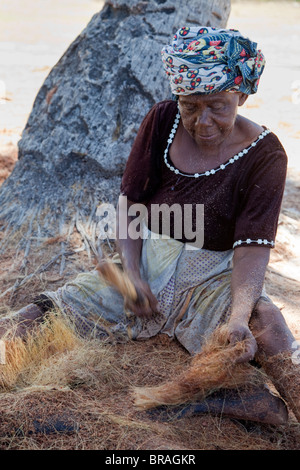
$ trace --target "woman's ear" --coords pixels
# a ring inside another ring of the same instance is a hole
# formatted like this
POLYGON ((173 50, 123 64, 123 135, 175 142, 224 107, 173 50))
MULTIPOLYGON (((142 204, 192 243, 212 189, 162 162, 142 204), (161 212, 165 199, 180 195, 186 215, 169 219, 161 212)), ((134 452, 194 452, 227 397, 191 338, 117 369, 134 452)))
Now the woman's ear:
POLYGON ((246 101, 248 99, 248 95, 244 93, 241 93, 240 91, 239 96, 238 106, 242 106, 246 101))

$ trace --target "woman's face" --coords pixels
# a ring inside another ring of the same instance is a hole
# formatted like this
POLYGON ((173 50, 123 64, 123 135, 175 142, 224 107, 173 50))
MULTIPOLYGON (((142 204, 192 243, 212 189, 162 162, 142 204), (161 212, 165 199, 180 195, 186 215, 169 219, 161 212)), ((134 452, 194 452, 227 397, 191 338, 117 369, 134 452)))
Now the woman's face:
POLYGON ((230 135, 234 127, 238 106, 240 106, 247 100, 247 95, 240 93, 232 93, 225 91, 209 95, 198 95, 194 94, 185 96, 179 96, 179 108, 183 126, 199 146, 219 146, 230 135))

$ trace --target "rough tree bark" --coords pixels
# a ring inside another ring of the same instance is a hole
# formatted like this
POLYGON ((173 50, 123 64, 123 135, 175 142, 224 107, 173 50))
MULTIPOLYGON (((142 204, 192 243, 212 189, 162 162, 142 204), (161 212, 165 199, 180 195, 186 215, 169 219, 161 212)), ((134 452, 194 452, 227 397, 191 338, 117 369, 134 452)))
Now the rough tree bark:
POLYGON ((154 0, 140 1, 108 0, 101 11, 94 15, 89 24, 74 41, 50 73, 38 93, 30 116, 19 143, 19 158, 13 172, 0 188, 0 219, 2 234, 0 253, 4 253, 8 248, 23 253, 23 270, 32 246, 37 246, 48 237, 63 236, 65 241, 53 255, 52 260, 61 257, 60 271, 63 272, 68 251, 67 244, 75 229, 79 232, 85 244, 85 248, 95 253, 99 252, 96 230, 96 207, 104 201, 116 204, 121 177, 135 134, 144 115, 156 101, 169 97, 169 86, 161 65, 160 51, 179 27, 185 25, 209 25, 217 27, 225 26, 230 12, 230 0, 189 0, 188 4, 179 0, 154 0))

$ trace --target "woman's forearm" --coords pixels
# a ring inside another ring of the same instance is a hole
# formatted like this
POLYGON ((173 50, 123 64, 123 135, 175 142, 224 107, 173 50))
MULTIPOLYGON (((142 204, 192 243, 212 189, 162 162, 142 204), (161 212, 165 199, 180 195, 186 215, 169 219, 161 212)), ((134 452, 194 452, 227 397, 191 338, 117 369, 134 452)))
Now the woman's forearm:
POLYGON ((120 256, 122 263, 124 269, 130 277, 140 277, 140 261, 142 245, 142 237, 134 238, 130 237, 129 230, 130 223, 133 221, 133 217, 128 215, 128 208, 131 203, 124 199, 125 198, 120 197, 117 209, 117 250, 120 256))
POLYGON ((230 319, 231 322, 239 322, 248 324, 252 312, 262 292, 265 276, 266 269, 269 259, 269 248, 261 247, 240 247, 235 250, 233 261, 233 265, 231 285, 232 299, 232 311, 230 319))
POLYGON ((134 303, 127 304, 127 307, 138 316, 147 317, 158 313, 159 309, 158 301, 152 292, 148 283, 141 278, 140 267, 140 263, 143 239, 135 230, 136 229, 130 230, 130 225, 135 219, 135 217, 128 214, 128 207, 133 204, 120 196, 117 212, 117 249, 122 261, 123 268, 133 283, 138 295, 138 300, 134 303))
POLYGON ((117 239, 117 250, 120 256, 122 263, 124 269, 130 277, 140 277, 140 261, 142 242, 141 238, 137 240, 125 239, 117 239))

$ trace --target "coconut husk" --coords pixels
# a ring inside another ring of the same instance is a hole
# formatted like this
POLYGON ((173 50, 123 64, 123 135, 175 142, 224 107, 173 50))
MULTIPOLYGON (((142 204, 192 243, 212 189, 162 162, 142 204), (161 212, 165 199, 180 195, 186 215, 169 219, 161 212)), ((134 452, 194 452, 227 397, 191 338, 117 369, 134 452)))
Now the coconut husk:
POLYGON ((163 405, 177 405, 189 402, 196 399, 202 400, 210 394, 219 389, 258 385, 264 383, 263 373, 248 363, 237 363, 237 360, 245 350, 247 344, 246 340, 231 344, 228 341, 228 335, 226 326, 222 326, 215 331, 204 346, 201 352, 192 359, 190 366, 175 378, 159 386, 153 387, 135 387, 133 390, 134 402, 137 407, 141 409, 147 409, 163 405))
POLYGON ((107 259, 103 259, 97 264, 96 268, 99 274, 104 280, 106 284, 115 288, 127 301, 136 302, 138 299, 138 295, 134 285, 126 273, 117 267, 116 263, 113 262, 107 259))
POLYGON ((8 330, 5 336, 1 337, 5 347, 5 359, 0 367, 0 391, 6 391, 11 390, 32 382, 33 377, 36 373, 36 368, 53 355, 73 349, 79 346, 80 342, 80 338, 76 335, 70 324, 57 312, 51 312, 45 317, 43 322, 37 328, 27 332, 26 337, 18 337, 14 335, 12 330, 8 330))

